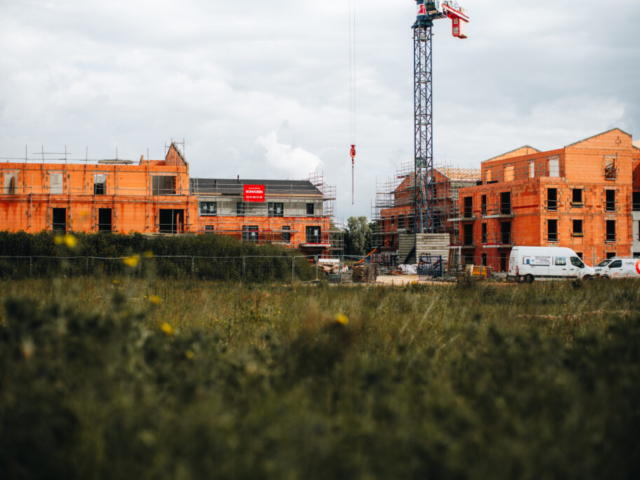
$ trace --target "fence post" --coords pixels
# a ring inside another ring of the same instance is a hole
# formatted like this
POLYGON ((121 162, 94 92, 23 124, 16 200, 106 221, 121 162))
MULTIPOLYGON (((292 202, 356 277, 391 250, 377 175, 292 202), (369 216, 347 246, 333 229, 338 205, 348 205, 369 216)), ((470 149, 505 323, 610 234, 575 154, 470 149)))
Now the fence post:
POLYGON ((246 257, 243 256, 242 259, 243 263, 242 274, 243 281, 244 280, 246 273, 246 257))
POLYGON ((30 258, 30 271, 29 276, 32 277, 33 263, 33 258, 32 256, 28 257, 30 258))
POLYGON ((195 258, 193 255, 191 258, 191 271, 192 275, 195 275, 195 258))
POLYGON ((319 259, 319 257, 317 254, 315 257, 315 262, 316 266, 315 270, 316 276, 315 280, 318 281, 319 278, 318 277, 319 259))
POLYGON ((292 286, 295 280, 295 257, 292 257, 292 278, 291 280, 292 286))
POLYGON ((86 260, 86 274, 90 273, 89 272, 89 258, 87 255, 86 260))

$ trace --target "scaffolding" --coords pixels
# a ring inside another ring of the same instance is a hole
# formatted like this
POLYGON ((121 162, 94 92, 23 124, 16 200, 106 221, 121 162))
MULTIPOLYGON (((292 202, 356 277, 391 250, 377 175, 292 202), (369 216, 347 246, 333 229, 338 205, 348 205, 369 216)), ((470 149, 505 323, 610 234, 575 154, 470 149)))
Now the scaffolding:
MULTIPOLYGON (((376 194, 372 207, 372 219, 375 224, 373 235, 373 246, 378 248, 382 252, 393 252, 399 250, 399 235, 416 233, 415 223, 416 213, 416 189, 414 167, 413 163, 405 163, 398 168, 394 176, 377 183, 376 194)), ((440 165, 435 167, 433 177, 428 179, 433 192, 434 220, 434 233, 447 233, 451 235, 451 240, 453 245, 457 244, 460 235, 458 223, 448 220, 458 217, 460 209, 459 200, 459 189, 477 185, 481 178, 480 169, 454 167, 450 165, 440 165)))

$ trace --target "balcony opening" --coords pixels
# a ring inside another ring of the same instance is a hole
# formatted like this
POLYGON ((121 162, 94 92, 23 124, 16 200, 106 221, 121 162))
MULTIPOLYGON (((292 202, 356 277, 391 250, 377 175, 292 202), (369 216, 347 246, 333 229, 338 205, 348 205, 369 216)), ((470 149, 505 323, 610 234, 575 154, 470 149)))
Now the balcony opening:
POLYGON ((283 226, 282 229, 283 230, 282 234, 282 238, 283 242, 290 243, 291 239, 291 232, 290 234, 291 227, 289 226, 283 226))
POLYGON ((66 212, 66 208, 52 208, 52 230, 55 232, 66 232, 67 229, 66 224, 66 220, 67 216, 66 212))
POLYGON ((500 213, 503 215, 509 215, 512 213, 511 204, 511 192, 502 192, 500 195, 501 202, 500 205, 500 213))
POLYGON ((548 220, 547 223, 548 238, 548 242, 557 242, 558 240, 558 220, 554 219, 555 220, 548 220))
POLYGON ((314 204, 312 203, 307 203, 306 206, 306 212, 307 216, 314 216, 314 210, 315 212, 314 204))
POLYGON ((184 210, 180 209, 159 209, 159 232, 161 233, 174 234, 183 232, 184 224, 184 210))
POLYGON ((616 191, 614 190, 607 190, 605 191, 606 195, 606 202, 605 200, 606 208, 606 212, 615 212, 616 210, 616 191))
POLYGON ((640 211, 640 192, 633 192, 632 197, 632 207, 633 211, 640 211))
POLYGON ((511 222, 505 222, 501 223, 501 244, 506 245, 511 244, 511 222))
POLYGON ((112 232, 112 209, 102 208, 98 210, 98 231, 103 232, 112 232))
POLYGON ((606 241, 609 242, 615 242, 616 240, 616 221, 614 220, 607 220, 606 223, 606 241))
POLYGON ((318 244, 322 243, 321 228, 320 226, 306 226, 306 243, 311 244, 318 244))
POLYGON ((481 214, 483 215, 487 215, 487 195, 482 195, 481 198, 481 214))
POLYGON ((464 200, 464 216, 465 218, 469 218, 473 217, 473 197, 465 197, 464 200))
POLYGON ((473 224, 468 224, 464 225, 464 245, 466 246, 470 246, 474 244, 473 233, 473 224))
POLYGON ((482 266, 487 266, 487 260, 488 260, 486 252, 481 255, 482 262, 482 266))
POLYGON ((547 207, 548 211, 557 211, 558 206, 557 193, 557 189, 555 188, 550 188, 548 189, 547 190, 547 207))
POLYGON ((484 223, 482 225, 482 236, 481 240, 482 244, 487 244, 488 242, 487 225, 488 224, 484 223))

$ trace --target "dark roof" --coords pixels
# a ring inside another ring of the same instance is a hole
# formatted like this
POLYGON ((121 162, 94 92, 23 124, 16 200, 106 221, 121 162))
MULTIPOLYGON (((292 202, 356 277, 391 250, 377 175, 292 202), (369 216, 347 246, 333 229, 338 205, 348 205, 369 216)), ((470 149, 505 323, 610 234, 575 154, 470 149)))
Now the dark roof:
POLYGON ((265 193, 268 195, 284 195, 288 194, 309 195, 322 195, 322 192, 308 180, 271 180, 249 179, 212 179, 190 178, 190 187, 191 193, 196 195, 201 194, 243 195, 243 185, 265 185, 265 193))

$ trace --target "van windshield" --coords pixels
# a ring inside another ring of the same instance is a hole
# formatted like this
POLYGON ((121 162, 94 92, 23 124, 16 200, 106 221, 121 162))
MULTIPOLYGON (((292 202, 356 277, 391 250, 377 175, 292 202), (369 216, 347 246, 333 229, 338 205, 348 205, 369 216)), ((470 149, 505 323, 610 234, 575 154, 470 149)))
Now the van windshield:
POLYGON ((584 263, 577 257, 571 257, 571 262, 573 266, 580 268, 584 268, 584 263))
POLYGON ((596 266, 599 267, 605 267, 611 263, 612 259, 605 259, 596 266))

